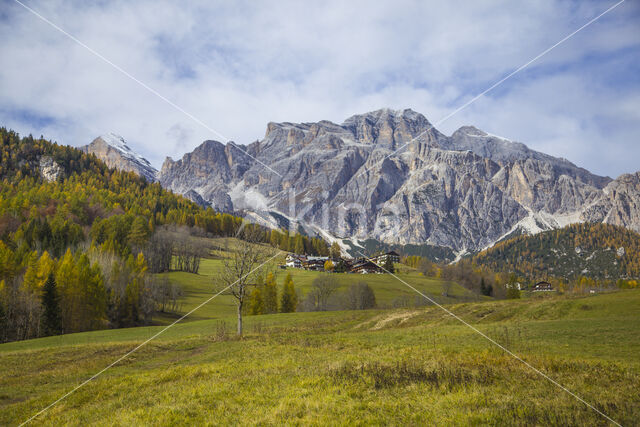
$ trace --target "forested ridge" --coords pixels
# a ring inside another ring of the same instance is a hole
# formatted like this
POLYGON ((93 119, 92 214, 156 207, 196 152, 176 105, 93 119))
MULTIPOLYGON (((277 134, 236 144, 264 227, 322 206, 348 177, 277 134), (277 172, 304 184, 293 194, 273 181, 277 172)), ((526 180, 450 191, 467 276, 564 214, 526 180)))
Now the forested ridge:
POLYGON ((614 225, 598 223, 582 223, 570 225, 560 229, 547 231, 531 236, 519 236, 499 243, 473 257, 473 263, 497 271, 507 271, 514 272, 522 276, 535 278, 539 280, 560 277, 570 280, 575 280, 583 277, 606 280, 631 279, 640 277, 640 235, 632 230, 614 225))
MULTIPOLYGON (((183 197, 163 189, 159 183, 151 183, 134 173, 111 169, 93 155, 40 138, 22 137, 13 131, 0 127, 0 342, 111 327, 123 327, 149 324, 153 313, 174 306, 179 292, 173 284, 158 279, 150 274, 174 269, 197 273, 201 257, 208 252, 190 236, 235 236, 244 220, 240 217, 203 208, 183 197)), ((259 231, 262 241, 283 249, 312 254, 327 254, 329 250, 324 240, 247 224, 259 231)))
POLYGON ((150 183, 133 173, 111 169, 95 157, 73 148, 30 136, 22 138, 15 132, 0 127, 0 342, 46 335, 112 327, 132 326, 149 323, 153 311, 166 306, 166 294, 175 293, 170 283, 155 283, 148 270, 155 272, 175 268, 197 271, 197 262, 190 261, 203 254, 201 250, 192 256, 187 249, 174 256, 181 242, 166 233, 196 230, 210 235, 233 236, 242 222, 242 218, 201 208, 193 202, 165 190, 158 183, 150 183), (55 179, 43 176, 41 159, 52 160, 58 173, 55 179))

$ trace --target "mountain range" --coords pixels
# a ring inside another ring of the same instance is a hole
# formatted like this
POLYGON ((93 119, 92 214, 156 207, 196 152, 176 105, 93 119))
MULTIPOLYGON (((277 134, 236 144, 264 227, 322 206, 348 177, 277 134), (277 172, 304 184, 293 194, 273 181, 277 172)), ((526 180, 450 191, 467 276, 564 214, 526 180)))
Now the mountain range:
POLYGON ((348 239, 356 246, 360 240, 373 239, 390 244, 427 245, 450 248, 458 254, 476 252, 510 236, 536 233, 578 222, 599 222, 617 225, 640 231, 640 173, 622 175, 616 179, 596 175, 566 160, 532 150, 524 144, 489 134, 471 126, 462 127, 449 136, 442 134, 421 114, 409 109, 399 111, 382 109, 348 118, 341 125, 326 120, 315 123, 268 123, 264 138, 245 146, 208 140, 178 160, 167 158, 159 171, 130 149, 121 137, 111 134, 96 139, 82 150, 93 153, 113 167, 134 171, 202 205, 228 212, 240 212, 253 221, 274 227, 294 224, 310 233, 343 243, 348 239))

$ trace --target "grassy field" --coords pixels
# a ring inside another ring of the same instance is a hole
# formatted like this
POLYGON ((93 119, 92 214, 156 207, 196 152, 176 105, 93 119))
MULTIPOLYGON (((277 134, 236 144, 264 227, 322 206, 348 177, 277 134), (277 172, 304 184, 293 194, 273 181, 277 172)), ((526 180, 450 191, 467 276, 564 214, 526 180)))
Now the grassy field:
MULTIPOLYGON (((172 272, 164 274, 171 280, 183 285, 184 296, 181 300, 180 313, 187 312, 213 295, 216 279, 223 267, 223 251, 213 251, 215 258, 202 260, 200 269, 198 274, 194 274, 182 272, 172 272)), ((333 276, 341 283, 343 289, 354 283, 365 281, 371 286, 375 293, 378 305, 383 308, 392 306, 395 300, 402 297, 409 298, 413 302, 417 294, 401 282, 389 275, 383 274, 373 274, 363 275, 355 274, 337 273, 333 276)), ((449 297, 442 297, 444 281, 422 276, 416 271, 405 266, 400 266, 401 270, 398 274, 401 278, 440 303, 453 303, 462 301, 477 300, 478 297, 463 287, 455 283, 450 284, 449 297)), ((208 319, 219 319, 232 315, 235 311, 235 300, 230 295, 221 295, 200 309, 186 320, 190 321, 208 319)), ((277 282, 280 290, 287 273, 291 273, 298 296, 302 297, 310 290, 313 279, 324 273, 292 268, 284 270, 272 266, 271 270, 275 273, 277 282)), ((175 320, 175 316, 158 316, 155 320, 159 324, 165 324, 175 320)), ((218 247, 222 247, 227 242, 233 245, 233 239, 212 239, 218 247)))
MULTIPOLYGON (((38 422, 50 425, 73 424, 129 425, 134 424, 466 424, 607 425, 605 419, 438 308, 430 307, 417 309, 284 314, 248 317, 246 337, 234 338, 232 317, 192 321, 174 327, 42 415, 38 422)), ((640 413, 640 290, 583 297, 557 297, 504 301, 487 301, 447 305, 452 311, 625 426, 637 424, 640 413)), ((0 345, 0 424, 19 424, 162 328, 156 327, 92 332, 0 345)))

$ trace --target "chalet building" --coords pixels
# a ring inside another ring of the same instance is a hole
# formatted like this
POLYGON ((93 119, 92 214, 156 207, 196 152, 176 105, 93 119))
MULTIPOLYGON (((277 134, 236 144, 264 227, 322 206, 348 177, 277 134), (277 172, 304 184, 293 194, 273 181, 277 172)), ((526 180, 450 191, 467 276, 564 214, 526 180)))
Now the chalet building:
POLYGON ((360 258, 351 265, 350 272, 358 274, 379 274, 384 273, 384 270, 378 265, 371 261, 364 258, 360 258))
POLYGON ((390 258, 393 263, 399 263, 400 261, 400 255, 394 251, 391 251, 384 254, 377 255, 373 257, 371 257, 371 261, 378 265, 383 265, 388 261, 386 260, 390 258))
POLYGON ((286 265, 287 267, 298 268, 302 268, 302 265, 303 259, 306 259, 306 257, 293 254, 288 254, 286 258, 286 265))
POLYGON ((329 259, 328 257, 314 256, 310 256, 301 262, 303 268, 307 270, 320 271, 324 271, 324 266, 325 262, 329 259))
POLYGON ((534 292, 547 292, 554 291, 554 289, 552 285, 548 282, 544 281, 540 281, 533 285, 532 290, 534 292))

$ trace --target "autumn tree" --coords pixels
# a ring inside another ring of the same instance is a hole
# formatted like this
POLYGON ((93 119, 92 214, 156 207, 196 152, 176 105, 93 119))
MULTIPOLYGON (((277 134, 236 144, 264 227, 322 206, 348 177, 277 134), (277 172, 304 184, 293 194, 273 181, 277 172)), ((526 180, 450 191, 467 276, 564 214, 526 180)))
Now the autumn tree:
POLYGON ((264 314, 278 313, 278 309, 277 286, 274 274, 272 272, 268 272, 265 283, 263 286, 264 306, 264 314))
POLYGON ((417 267, 419 271, 420 272, 425 276, 435 276, 434 272, 435 266, 433 262, 426 258, 420 258, 417 262, 417 267))
POLYGON ((302 235, 298 234, 297 234, 294 239, 294 253, 299 254, 303 254, 305 253, 302 235))
POLYGON ((515 274, 511 274, 508 282, 506 286, 506 298, 509 299, 519 299, 521 295, 520 294, 520 290, 518 289, 517 278, 515 274))
POLYGON ((257 285, 252 288, 249 298, 248 308, 250 315, 260 315, 265 313, 265 305, 263 289, 263 285, 257 285))
POLYGON ((324 270, 329 272, 333 272, 334 268, 334 265, 332 261, 330 260, 326 260, 324 264, 324 270))
POLYGON ((334 259, 337 259, 341 257, 341 249, 339 244, 337 243, 339 242, 333 242, 330 249, 330 254, 329 256, 334 259))
POLYGON ((295 312, 297 307, 298 302, 298 298, 295 290, 293 280, 290 273, 288 273, 285 278, 283 289, 281 296, 280 307, 280 311, 283 313, 295 312))
POLYGON ((40 257, 36 259, 36 255, 32 256, 32 262, 29 263, 24 276, 23 283, 24 288, 31 292, 40 292, 51 274, 55 272, 55 261, 50 256, 48 252, 44 251, 40 257))
POLYGON ((140 216, 134 219, 127 237, 128 242, 130 246, 137 248, 141 248, 145 245, 149 236, 148 221, 144 217, 140 216))
POLYGON ((106 313, 107 297, 100 268, 96 265, 91 265, 87 255, 82 252, 75 256, 68 250, 60 261, 55 277, 61 297, 62 324, 64 333, 98 329, 106 324, 106 313))

